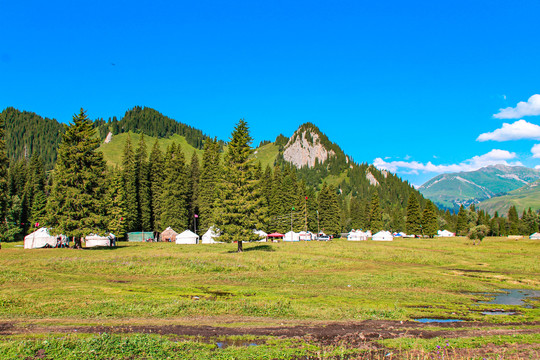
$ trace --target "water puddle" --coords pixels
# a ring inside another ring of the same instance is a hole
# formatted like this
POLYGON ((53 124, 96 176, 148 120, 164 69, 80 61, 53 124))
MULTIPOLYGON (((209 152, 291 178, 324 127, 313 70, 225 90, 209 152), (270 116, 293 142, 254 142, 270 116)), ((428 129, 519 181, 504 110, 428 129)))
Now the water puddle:
POLYGON ((220 349, 222 349, 226 348, 230 346, 241 347, 245 347, 256 346, 261 345, 258 343, 253 341, 249 341, 229 340, 221 340, 223 341, 215 342, 216 346, 220 349))
POLYGON ((518 315, 518 313, 516 312, 510 311, 506 311, 501 309, 497 309, 495 310, 490 310, 482 311, 481 314, 486 315, 518 315))
POLYGON ((419 319, 412 319, 414 320, 421 323, 443 323, 458 322, 462 322, 465 320, 457 319, 445 319, 427 318, 421 318, 419 319))
POLYGON ((486 301, 478 301, 479 304, 503 305, 507 305, 520 306, 526 308, 532 308, 534 307, 523 300, 535 298, 540 298, 540 291, 536 290, 524 289, 501 289, 502 293, 487 293, 481 294, 488 297, 493 297, 493 299, 486 301))

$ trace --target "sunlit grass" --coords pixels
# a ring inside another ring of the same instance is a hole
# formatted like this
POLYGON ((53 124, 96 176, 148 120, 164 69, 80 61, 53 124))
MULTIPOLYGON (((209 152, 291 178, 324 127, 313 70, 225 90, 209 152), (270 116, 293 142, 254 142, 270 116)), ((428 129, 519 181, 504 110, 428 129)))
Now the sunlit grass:
MULTIPOLYGON (((121 243, 117 249, 85 250, 59 249, 23 250, 20 243, 3 244, 0 260, 0 317, 5 319, 46 318, 114 319, 119 318, 179 318, 193 316, 226 316, 296 319, 344 320, 385 319, 405 320, 420 317, 436 317, 491 321, 525 321, 538 320, 539 310, 519 308, 519 315, 499 317, 485 316, 474 310, 511 307, 475 304, 482 297, 473 293, 494 291, 503 288, 540 288, 540 242, 529 240, 485 239, 480 246, 473 246, 464 238, 446 239, 399 239, 388 243, 343 241, 268 244, 273 251, 249 251, 235 254, 236 244, 196 245, 177 245, 169 243, 121 243)), ((260 246, 249 243, 246 248, 260 246)))

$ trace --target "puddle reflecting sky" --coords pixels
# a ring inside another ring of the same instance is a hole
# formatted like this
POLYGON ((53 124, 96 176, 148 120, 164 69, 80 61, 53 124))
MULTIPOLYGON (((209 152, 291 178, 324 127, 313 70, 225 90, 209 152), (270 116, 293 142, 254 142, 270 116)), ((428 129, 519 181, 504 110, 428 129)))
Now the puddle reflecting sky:
POLYGON ((484 295, 489 296, 493 296, 493 299, 486 301, 481 301, 478 303, 485 304, 510 305, 523 306, 527 308, 533 307, 522 301, 527 298, 536 297, 540 297, 540 291, 536 290, 522 289, 500 289, 505 293, 488 293, 484 295))

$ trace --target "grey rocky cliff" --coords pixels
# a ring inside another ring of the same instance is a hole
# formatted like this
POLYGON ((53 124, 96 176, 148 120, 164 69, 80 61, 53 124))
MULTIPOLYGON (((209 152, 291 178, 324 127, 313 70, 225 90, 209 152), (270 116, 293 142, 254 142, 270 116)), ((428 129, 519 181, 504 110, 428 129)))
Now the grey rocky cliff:
POLYGON ((327 159, 336 153, 332 150, 329 151, 321 144, 319 135, 315 133, 305 131, 291 138, 285 147, 283 155, 284 159, 299 168, 306 166, 310 168, 315 167, 316 159, 320 163, 324 163, 327 159), (307 141, 310 136, 312 141, 307 141))

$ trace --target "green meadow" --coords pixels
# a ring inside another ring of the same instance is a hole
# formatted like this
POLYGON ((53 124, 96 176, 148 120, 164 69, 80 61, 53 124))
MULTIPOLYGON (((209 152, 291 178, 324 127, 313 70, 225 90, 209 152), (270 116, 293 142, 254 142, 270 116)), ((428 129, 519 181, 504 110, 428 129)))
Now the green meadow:
MULTIPOLYGON (((467 238, 444 239, 399 239, 392 242, 351 242, 341 239, 325 242, 275 243, 246 243, 244 253, 236 253, 236 244, 190 245, 177 245, 173 243, 121 243, 114 249, 48 249, 24 250, 21 243, 3 243, 0 254, 0 322, 15 322, 20 324, 113 325, 128 322, 132 324, 157 324, 176 323, 190 325, 206 324, 236 327, 342 321, 387 320, 405 321, 421 318, 458 319, 499 325, 510 323, 537 326, 540 315, 538 299, 527 299, 528 307, 480 303, 488 298, 485 294, 507 289, 527 289, 540 290, 540 242, 533 240, 511 240, 504 238, 487 238, 478 246, 474 246, 467 238), (516 314, 500 316, 483 315, 482 311, 498 309, 516 314)), ((309 350, 311 354, 343 352, 349 350, 339 347, 324 349, 315 347, 309 350)), ((385 345, 391 347, 424 346, 395 339, 385 345)), ((21 343, 10 338, 2 346, 6 354, 21 343)), ((84 347, 87 341, 98 341, 94 338, 69 339, 84 347)), ((527 342, 540 342, 540 335, 524 336, 527 342)), ((144 341, 159 342, 165 339, 148 337, 144 341)), ((302 354, 303 346, 291 346, 302 354)))
MULTIPOLYGON (((51 249, 23 250, 20 243, 3 243, 0 261, 3 270, 0 274, 0 316, 13 319, 40 318, 166 318, 199 315, 209 316, 228 315, 273 318, 333 320, 395 319, 402 320, 425 316, 495 321, 499 319, 479 315, 477 311, 495 307, 476 303, 484 297, 476 293, 495 292, 505 288, 540 289, 540 242, 532 240, 485 239, 480 246, 474 246, 465 238, 447 239, 406 239, 389 242, 350 242, 346 241, 285 243, 254 243, 247 245, 245 253, 235 253, 236 244, 194 245, 177 245, 173 243, 121 243, 116 249, 51 249)), ((538 308, 523 309, 511 321, 527 321, 538 318, 538 308)))

